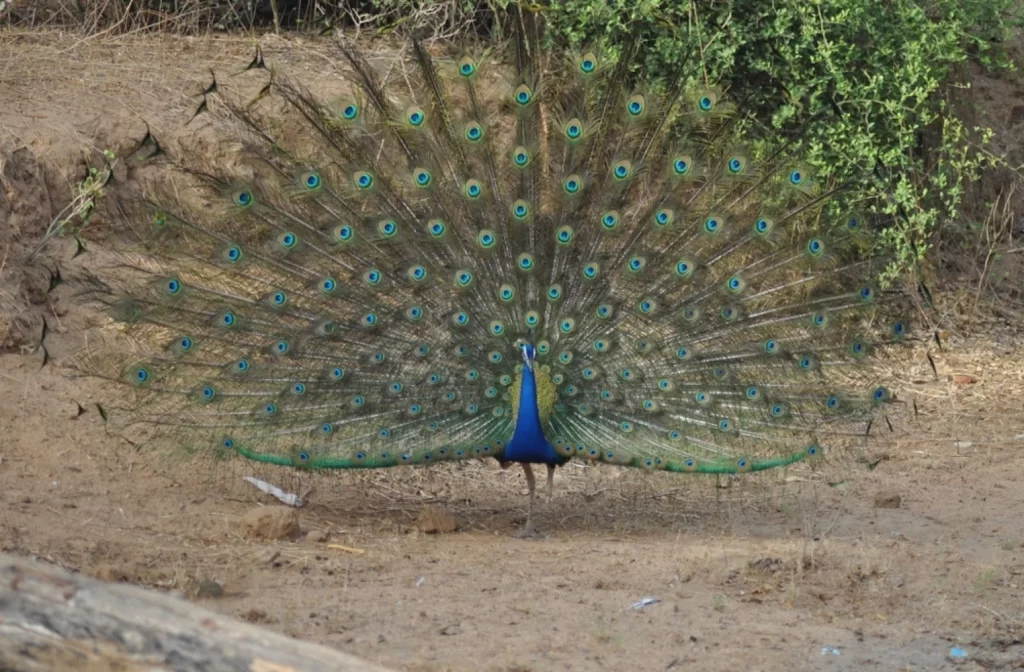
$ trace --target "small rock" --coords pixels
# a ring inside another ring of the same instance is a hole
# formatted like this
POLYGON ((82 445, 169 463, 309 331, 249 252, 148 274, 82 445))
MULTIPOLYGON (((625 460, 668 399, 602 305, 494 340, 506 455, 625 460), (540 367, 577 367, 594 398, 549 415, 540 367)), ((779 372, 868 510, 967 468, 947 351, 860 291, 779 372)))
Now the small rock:
POLYGON ((420 531, 427 534, 448 533, 454 532, 457 528, 456 517, 441 507, 427 507, 420 512, 417 521, 417 526, 420 531))
POLYGON ((273 540, 296 537, 300 533, 298 512, 294 509, 282 506, 269 506, 256 508, 246 512, 241 521, 245 536, 273 540))
POLYGON ((750 569, 765 572, 776 573, 784 569, 784 564, 782 560, 778 558, 764 557, 757 560, 751 561, 747 564, 750 569))
POLYGON ((223 596, 224 592, 223 587, 216 581, 208 579, 204 579, 200 581, 196 590, 196 596, 200 598, 219 598, 223 596))
POLYGON ((259 609, 252 608, 246 612, 240 614, 239 618, 250 623, 269 623, 270 621, 267 612, 259 609))
POLYGON ((94 570, 93 575, 99 580, 110 583, 115 582, 123 582, 129 580, 125 571, 117 567, 110 565, 101 565, 94 570))
POLYGON ((174 585, 175 579, 173 572, 157 567, 151 568, 140 568, 135 571, 134 582, 146 586, 165 586, 174 585))
POLYGON ((899 509, 901 506, 901 496, 896 493, 877 493, 874 500, 874 508, 899 509))
POLYGON ((263 548, 252 555, 252 560, 254 564, 271 564, 278 560, 281 554, 280 550, 271 548, 263 548))
POLYGON ((328 538, 328 533, 321 530, 312 530, 305 535, 304 542, 313 544, 326 542, 328 538))
POLYGON ((971 375, 965 374, 957 374, 953 376, 953 381, 955 385, 969 385, 977 383, 977 378, 971 375))
POLYGON ((457 624, 452 624, 454 625, 449 625, 440 630, 440 634, 446 636, 452 636, 457 635, 461 633, 461 627, 457 624))

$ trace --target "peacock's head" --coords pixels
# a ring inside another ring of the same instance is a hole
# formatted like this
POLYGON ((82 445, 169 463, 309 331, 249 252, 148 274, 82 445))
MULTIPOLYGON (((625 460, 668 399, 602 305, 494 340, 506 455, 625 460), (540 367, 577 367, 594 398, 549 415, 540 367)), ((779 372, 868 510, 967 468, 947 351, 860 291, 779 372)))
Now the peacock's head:
POLYGON ((536 357, 536 349, 534 345, 528 342, 520 341, 519 346, 523 360, 527 368, 531 370, 536 357))

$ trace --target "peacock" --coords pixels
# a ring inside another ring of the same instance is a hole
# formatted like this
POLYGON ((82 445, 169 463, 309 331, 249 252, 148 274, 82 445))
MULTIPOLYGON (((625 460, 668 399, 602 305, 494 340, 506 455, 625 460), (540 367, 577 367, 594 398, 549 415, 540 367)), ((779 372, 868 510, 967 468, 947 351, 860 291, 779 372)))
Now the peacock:
POLYGON ((380 71, 354 43, 338 38, 346 93, 324 100, 269 67, 259 53, 244 75, 267 78, 258 96, 244 104, 229 101, 211 84, 198 111, 215 132, 216 151, 170 151, 147 132, 141 151, 165 173, 154 185, 123 189, 111 244, 119 273, 92 277, 92 293, 137 350, 90 354, 87 369, 118 384, 129 418, 195 451, 301 470, 371 469, 488 458, 525 469, 531 518, 538 489, 531 465, 545 465, 550 500, 555 469, 573 459, 683 474, 742 474, 813 460, 865 431, 897 401, 870 373, 872 354, 907 341, 908 321, 900 316, 897 292, 883 290, 875 280, 884 265, 865 214, 839 208, 844 186, 817 180, 795 150, 799 142, 756 126, 722 87, 689 86, 684 76, 655 83, 634 75, 634 48, 556 50, 544 46, 538 17, 522 10, 508 45, 470 43, 440 55, 412 39, 406 78, 380 71))

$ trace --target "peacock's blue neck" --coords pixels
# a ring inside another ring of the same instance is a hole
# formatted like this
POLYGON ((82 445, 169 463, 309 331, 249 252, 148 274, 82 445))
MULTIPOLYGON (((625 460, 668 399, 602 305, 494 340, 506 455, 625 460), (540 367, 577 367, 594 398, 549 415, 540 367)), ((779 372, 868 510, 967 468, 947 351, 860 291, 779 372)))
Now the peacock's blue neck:
POLYGON ((544 434, 538 406, 536 378, 532 366, 524 366, 523 369, 517 420, 511 440, 506 444, 503 459, 512 462, 560 464, 566 461, 555 450, 544 434))

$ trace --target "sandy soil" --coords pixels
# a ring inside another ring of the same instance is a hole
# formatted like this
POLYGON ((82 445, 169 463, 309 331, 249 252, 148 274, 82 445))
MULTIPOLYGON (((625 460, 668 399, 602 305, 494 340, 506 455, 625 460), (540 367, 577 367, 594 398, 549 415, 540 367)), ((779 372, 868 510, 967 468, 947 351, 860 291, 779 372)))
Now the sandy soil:
MULTIPOLYGON (((729 481, 685 479, 576 465, 559 472, 554 500, 538 516, 547 538, 532 542, 511 537, 526 512, 522 472, 491 463, 363 474, 312 476, 176 459, 137 449, 104 425, 94 404, 106 394, 100 383, 67 377, 66 362, 94 330, 98 318, 61 287, 47 293, 56 269, 69 278, 90 254, 72 259, 75 243, 63 238, 32 259, 27 256, 102 148, 124 153, 150 126, 169 137, 198 132, 183 127, 209 78, 208 63, 227 73, 249 61, 253 44, 245 40, 144 37, 106 41, 49 33, 0 36, 0 180, 0 378, 0 551, 32 556, 84 573, 182 593, 213 609, 404 670, 796 669, 861 670, 1024 669, 1024 419, 1019 418, 1024 380, 1024 328, 1018 311, 975 303, 975 294, 951 280, 937 284, 944 348, 923 345, 893 367, 903 399, 919 408, 903 433, 816 471, 805 469, 729 481), (306 497, 295 538, 255 539, 246 534, 245 514, 276 503, 241 480, 244 475, 260 476, 306 497), (457 533, 427 534, 430 518, 455 517, 457 533), (218 581, 224 594, 199 589, 202 581, 218 581), (966 662, 948 657, 954 645, 968 652, 966 662), (46 354, 36 346, 46 319, 46 354), (661 601, 642 608, 630 607, 648 596, 661 601)), ((262 41, 268 60, 316 82, 330 78, 330 47, 270 37, 262 41)), ((102 212, 93 225, 102 234, 102 212)))

